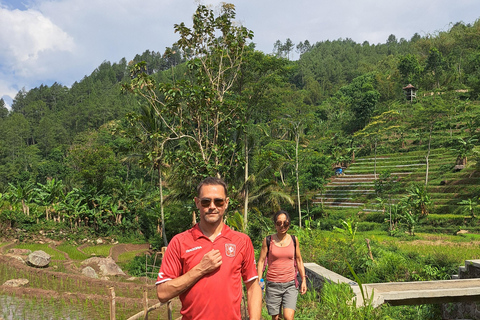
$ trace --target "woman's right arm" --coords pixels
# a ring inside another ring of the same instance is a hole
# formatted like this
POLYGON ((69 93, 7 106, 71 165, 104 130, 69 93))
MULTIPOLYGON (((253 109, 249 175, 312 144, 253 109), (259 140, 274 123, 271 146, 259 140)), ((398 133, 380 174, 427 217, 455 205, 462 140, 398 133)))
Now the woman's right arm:
POLYGON ((258 260, 257 267, 257 273, 260 280, 263 276, 263 273, 266 255, 267 255, 267 248, 266 239, 265 237, 262 243, 262 246, 258 260))

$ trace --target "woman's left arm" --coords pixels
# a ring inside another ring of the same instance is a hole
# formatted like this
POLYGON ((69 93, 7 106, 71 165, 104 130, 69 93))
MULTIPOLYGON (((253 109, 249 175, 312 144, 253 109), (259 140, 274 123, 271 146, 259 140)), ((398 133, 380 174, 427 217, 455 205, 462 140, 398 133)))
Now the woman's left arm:
POLYGON ((298 237, 295 237, 296 245, 296 262, 298 270, 299 274, 300 272, 301 279, 300 292, 302 295, 306 293, 307 289, 306 279, 306 275, 304 266, 303 261, 301 255, 300 247, 298 237))

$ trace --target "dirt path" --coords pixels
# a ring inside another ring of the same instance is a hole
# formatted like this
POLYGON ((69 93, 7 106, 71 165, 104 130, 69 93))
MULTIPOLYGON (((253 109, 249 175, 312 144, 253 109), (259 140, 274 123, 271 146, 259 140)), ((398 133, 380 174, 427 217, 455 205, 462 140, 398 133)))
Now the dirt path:
POLYGON ((0 254, 6 254, 8 251, 9 250, 15 246, 16 244, 15 242, 11 242, 1 247, 0 248, 0 254))
POLYGON ((143 250, 146 252, 150 249, 150 245, 148 244, 118 244, 113 246, 110 250, 109 255, 115 262, 118 262, 118 258, 120 254, 132 251, 136 251, 143 250))

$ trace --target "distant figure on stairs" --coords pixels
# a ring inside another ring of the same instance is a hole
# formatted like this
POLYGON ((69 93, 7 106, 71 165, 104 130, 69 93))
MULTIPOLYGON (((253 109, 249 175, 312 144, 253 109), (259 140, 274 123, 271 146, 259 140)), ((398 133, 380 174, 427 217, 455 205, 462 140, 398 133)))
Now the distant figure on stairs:
POLYGON ((342 175, 344 174, 343 171, 342 167, 335 167, 335 175, 342 175))

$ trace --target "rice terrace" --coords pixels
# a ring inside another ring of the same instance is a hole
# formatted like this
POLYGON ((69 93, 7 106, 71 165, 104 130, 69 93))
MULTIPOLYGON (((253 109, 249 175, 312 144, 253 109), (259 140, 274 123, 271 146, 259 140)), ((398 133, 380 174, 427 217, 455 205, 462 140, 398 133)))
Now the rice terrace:
MULTIPOLYGON (((151 253, 148 244, 116 244, 89 246, 58 245, 57 241, 41 244, 29 244, 1 243, 0 268, 0 280, 2 284, 11 279, 28 279, 28 285, 19 287, 0 286, 0 318, 11 319, 110 319, 110 305, 111 299, 110 288, 114 288, 117 319, 126 319, 143 310, 145 297, 144 292, 148 292, 148 305, 152 306, 158 303, 154 289, 153 280, 145 277, 116 276, 100 279, 95 279, 82 274, 81 259, 85 259, 93 255, 97 257, 106 254, 117 262, 127 261, 139 254, 145 261, 145 254, 151 253), (45 268, 35 268, 27 265, 22 259, 27 258, 25 252, 32 250, 26 248, 45 250, 53 256, 51 264, 45 268)), ((150 312, 151 319, 167 319, 167 309, 150 312)))

